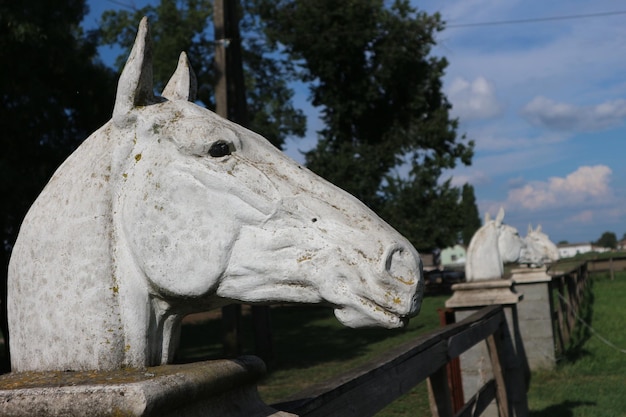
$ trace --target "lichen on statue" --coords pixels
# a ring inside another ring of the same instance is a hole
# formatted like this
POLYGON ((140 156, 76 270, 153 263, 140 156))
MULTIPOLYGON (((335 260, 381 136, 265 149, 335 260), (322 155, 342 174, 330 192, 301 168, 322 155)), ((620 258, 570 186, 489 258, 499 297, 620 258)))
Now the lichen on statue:
POLYGON ((366 326, 401 327, 419 311, 423 289, 422 268, 418 253, 409 242, 355 198, 291 160, 262 137, 194 104, 196 81, 184 52, 174 75, 159 98, 153 94, 149 27, 144 17, 118 86, 112 120, 90 136, 59 168, 26 215, 9 264, 8 305, 12 370, 107 370, 128 367, 138 368, 171 363, 177 346, 181 319, 188 313, 221 307, 234 301, 264 304, 278 302, 321 303, 331 306, 340 321, 350 327, 366 326))

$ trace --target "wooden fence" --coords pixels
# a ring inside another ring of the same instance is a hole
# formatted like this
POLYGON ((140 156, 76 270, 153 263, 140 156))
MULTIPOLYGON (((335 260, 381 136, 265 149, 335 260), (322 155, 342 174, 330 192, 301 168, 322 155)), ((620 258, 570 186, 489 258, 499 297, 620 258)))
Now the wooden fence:
POLYGON ((510 398, 520 398, 518 390, 523 389, 524 400, 526 388, 509 382, 519 380, 520 375, 512 375, 520 369, 514 350, 510 348, 511 338, 502 306, 491 306, 478 311, 464 320, 429 333, 387 352, 384 357, 336 378, 331 382, 313 387, 296 395, 292 399, 271 407, 303 417, 323 417, 372 416, 425 379, 428 383, 433 415, 441 417, 464 416, 479 416, 495 398, 500 417, 513 415, 510 398), (452 397, 448 381, 447 366, 450 361, 481 341, 486 341, 494 377, 481 387, 478 392, 459 410, 453 410, 452 397))
POLYGON ((575 328, 577 317, 584 303, 588 287, 588 282, 589 273, 587 263, 583 263, 568 272, 553 276, 550 287, 552 298, 554 315, 553 316, 553 327, 555 334, 557 352, 562 354, 567 348, 570 342, 575 328))
POLYGON ((552 296, 553 326, 557 353, 562 354, 570 347, 575 330, 582 327, 576 327, 576 321, 581 320, 588 310, 590 291, 590 275, 594 273, 609 272, 611 279, 614 279, 614 272, 626 270, 626 257, 611 257, 602 259, 591 259, 580 264, 567 272, 559 272, 553 273, 550 288, 552 296))
POLYGON ((587 261, 588 273, 605 272, 609 272, 611 279, 614 279, 614 272, 626 270, 626 257, 619 256, 617 257, 612 257, 601 259, 596 259, 587 261))

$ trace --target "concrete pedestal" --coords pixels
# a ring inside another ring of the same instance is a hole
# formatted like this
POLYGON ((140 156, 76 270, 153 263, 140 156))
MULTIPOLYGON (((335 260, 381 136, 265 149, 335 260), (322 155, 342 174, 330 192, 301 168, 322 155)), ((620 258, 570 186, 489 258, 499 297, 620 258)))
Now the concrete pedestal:
MULTIPOLYGON (((506 363, 513 364, 513 368, 505 369, 506 376, 507 392, 513 415, 517 417, 524 417, 528 415, 527 396, 528 371, 525 362, 525 355, 524 346, 519 334, 517 306, 523 295, 513 292, 513 280, 497 279, 493 280, 456 284, 452 286, 453 296, 445 302, 445 307, 454 309, 456 322, 460 321, 484 307, 492 305, 503 305, 509 331, 503 342, 506 363)), ((475 395, 480 387, 493 378, 493 374, 486 343, 481 342, 461 355, 460 360, 464 395, 466 400, 475 395)), ((482 416, 489 417, 498 417, 497 405, 493 401, 482 416)))
POLYGON ((107 372, 28 372, 7 374, 0 377, 0 415, 5 417, 46 416, 80 417, 129 416, 192 417, 285 417, 294 415, 274 410, 262 402, 257 393, 256 384, 265 372, 265 364, 257 357, 243 357, 236 360, 220 360, 188 364, 153 367, 146 370, 122 370, 107 372))
POLYGON ((530 370, 553 369, 556 363, 552 314, 553 308, 550 290, 551 277, 546 272, 546 267, 542 268, 522 268, 513 270, 511 278, 514 283, 515 292, 523 294, 523 300, 517 306, 518 313, 520 333, 525 345, 530 370))

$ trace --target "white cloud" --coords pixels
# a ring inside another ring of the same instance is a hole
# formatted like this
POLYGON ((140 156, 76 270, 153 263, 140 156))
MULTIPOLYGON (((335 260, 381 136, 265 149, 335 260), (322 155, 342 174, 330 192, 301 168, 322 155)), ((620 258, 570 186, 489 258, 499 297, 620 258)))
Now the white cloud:
POLYGON ((574 223, 590 223, 592 222, 594 218, 593 211, 591 210, 584 210, 580 212, 567 218, 567 222, 574 223))
POLYGON ((494 85, 488 81, 483 77, 478 77, 471 81, 466 80, 465 78, 457 77, 452 82, 448 90, 448 97, 453 106, 452 112, 463 121, 492 118, 502 113, 504 107, 496 98, 494 85))
POLYGON ((488 184, 492 181, 488 174, 480 170, 472 169, 467 169, 462 173, 453 171, 449 177, 442 176, 442 179, 451 179, 451 183, 453 186, 460 187, 466 184, 470 184, 474 186, 479 185, 483 185, 488 184))
POLYGON ((565 103, 560 103, 541 96, 537 96, 523 108, 522 115, 533 125, 556 130, 569 131, 594 131, 603 130, 620 125, 626 120, 626 100, 620 99, 607 101, 598 105, 590 106, 577 106, 565 103))
POLYGON ((582 166, 565 177, 553 177, 545 181, 533 181, 509 191, 506 206, 512 209, 521 208, 531 210, 550 208, 567 207, 594 202, 600 202, 613 196, 609 183, 612 171, 608 166, 602 165, 595 166, 582 166))

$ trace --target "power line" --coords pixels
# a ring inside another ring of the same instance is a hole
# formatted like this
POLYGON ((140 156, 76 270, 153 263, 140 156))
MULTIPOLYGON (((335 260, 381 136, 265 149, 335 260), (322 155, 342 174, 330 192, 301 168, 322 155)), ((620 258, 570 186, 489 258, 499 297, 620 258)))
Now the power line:
POLYGON ((484 26, 489 26, 530 23, 556 21, 563 20, 585 19, 588 18, 603 17, 621 15, 625 15, 626 11, 613 11, 609 12, 605 12, 582 14, 557 16, 533 18, 509 20, 468 23, 446 24, 446 29, 453 28, 477 27, 484 26))

